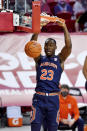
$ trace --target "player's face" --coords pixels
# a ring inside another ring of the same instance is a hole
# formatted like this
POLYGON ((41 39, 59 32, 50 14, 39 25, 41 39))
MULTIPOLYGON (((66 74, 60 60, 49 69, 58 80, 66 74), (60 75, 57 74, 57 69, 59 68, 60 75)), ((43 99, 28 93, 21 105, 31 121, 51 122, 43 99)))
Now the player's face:
POLYGON ((54 55, 55 53, 55 49, 57 48, 55 43, 52 41, 47 41, 49 42, 45 43, 45 45, 44 49, 47 56, 50 57, 54 55))

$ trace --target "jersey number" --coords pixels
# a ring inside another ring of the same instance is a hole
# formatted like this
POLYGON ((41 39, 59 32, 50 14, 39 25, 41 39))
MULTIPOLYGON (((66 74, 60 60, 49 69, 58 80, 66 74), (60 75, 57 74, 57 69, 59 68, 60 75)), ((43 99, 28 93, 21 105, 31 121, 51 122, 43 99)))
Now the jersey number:
POLYGON ((42 73, 40 77, 41 80, 47 80, 51 81, 53 78, 54 73, 53 70, 48 70, 44 69, 40 71, 42 72, 42 73))

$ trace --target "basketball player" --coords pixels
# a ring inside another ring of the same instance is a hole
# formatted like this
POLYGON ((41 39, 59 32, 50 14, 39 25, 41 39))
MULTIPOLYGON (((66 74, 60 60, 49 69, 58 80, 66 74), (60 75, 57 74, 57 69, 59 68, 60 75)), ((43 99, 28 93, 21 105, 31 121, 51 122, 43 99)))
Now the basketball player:
MULTIPOLYGON (((57 48, 55 39, 49 38, 45 41, 44 49, 46 56, 44 56, 40 55, 39 57, 34 59, 36 64, 36 70, 37 76, 36 74, 37 84, 35 90, 36 92, 33 97, 32 108, 31 126, 31 131, 40 131, 41 125, 43 121, 43 120, 45 117, 47 121, 48 131, 57 131, 58 126, 59 112, 59 95, 60 89, 58 88, 62 72, 63 72, 64 68, 64 63, 68 56, 70 55, 72 46, 71 41, 71 39, 65 23, 57 22, 57 24, 63 28, 64 32, 65 41, 65 45, 58 55, 55 55, 55 51, 57 48)), ((33 34, 31 40, 33 40, 37 41, 38 35, 39 34, 33 34)))
POLYGON ((83 73, 86 80, 85 84, 85 88, 87 92, 87 56, 86 56, 83 67, 83 73))

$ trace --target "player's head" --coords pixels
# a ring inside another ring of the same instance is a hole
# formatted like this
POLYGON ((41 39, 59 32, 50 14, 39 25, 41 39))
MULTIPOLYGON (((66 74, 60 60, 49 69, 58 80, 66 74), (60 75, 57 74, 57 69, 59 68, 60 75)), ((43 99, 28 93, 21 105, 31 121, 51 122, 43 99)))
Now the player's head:
POLYGON ((65 97, 69 94, 69 86, 65 84, 61 85, 61 94, 64 98, 65 97))
POLYGON ((50 38, 48 38, 45 42, 45 44, 44 49, 47 56, 50 57, 54 55, 55 53, 56 47, 57 49, 56 42, 54 39, 50 38))

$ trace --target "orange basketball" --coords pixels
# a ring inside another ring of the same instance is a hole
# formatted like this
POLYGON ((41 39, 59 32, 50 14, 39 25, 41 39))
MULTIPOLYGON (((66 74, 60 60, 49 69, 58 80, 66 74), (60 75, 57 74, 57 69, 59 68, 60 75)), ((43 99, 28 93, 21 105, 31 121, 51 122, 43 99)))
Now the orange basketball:
POLYGON ((25 46, 25 52, 27 56, 32 57, 34 58, 39 56, 41 54, 41 50, 42 50, 41 46, 38 42, 33 40, 34 41, 29 41, 25 46))

